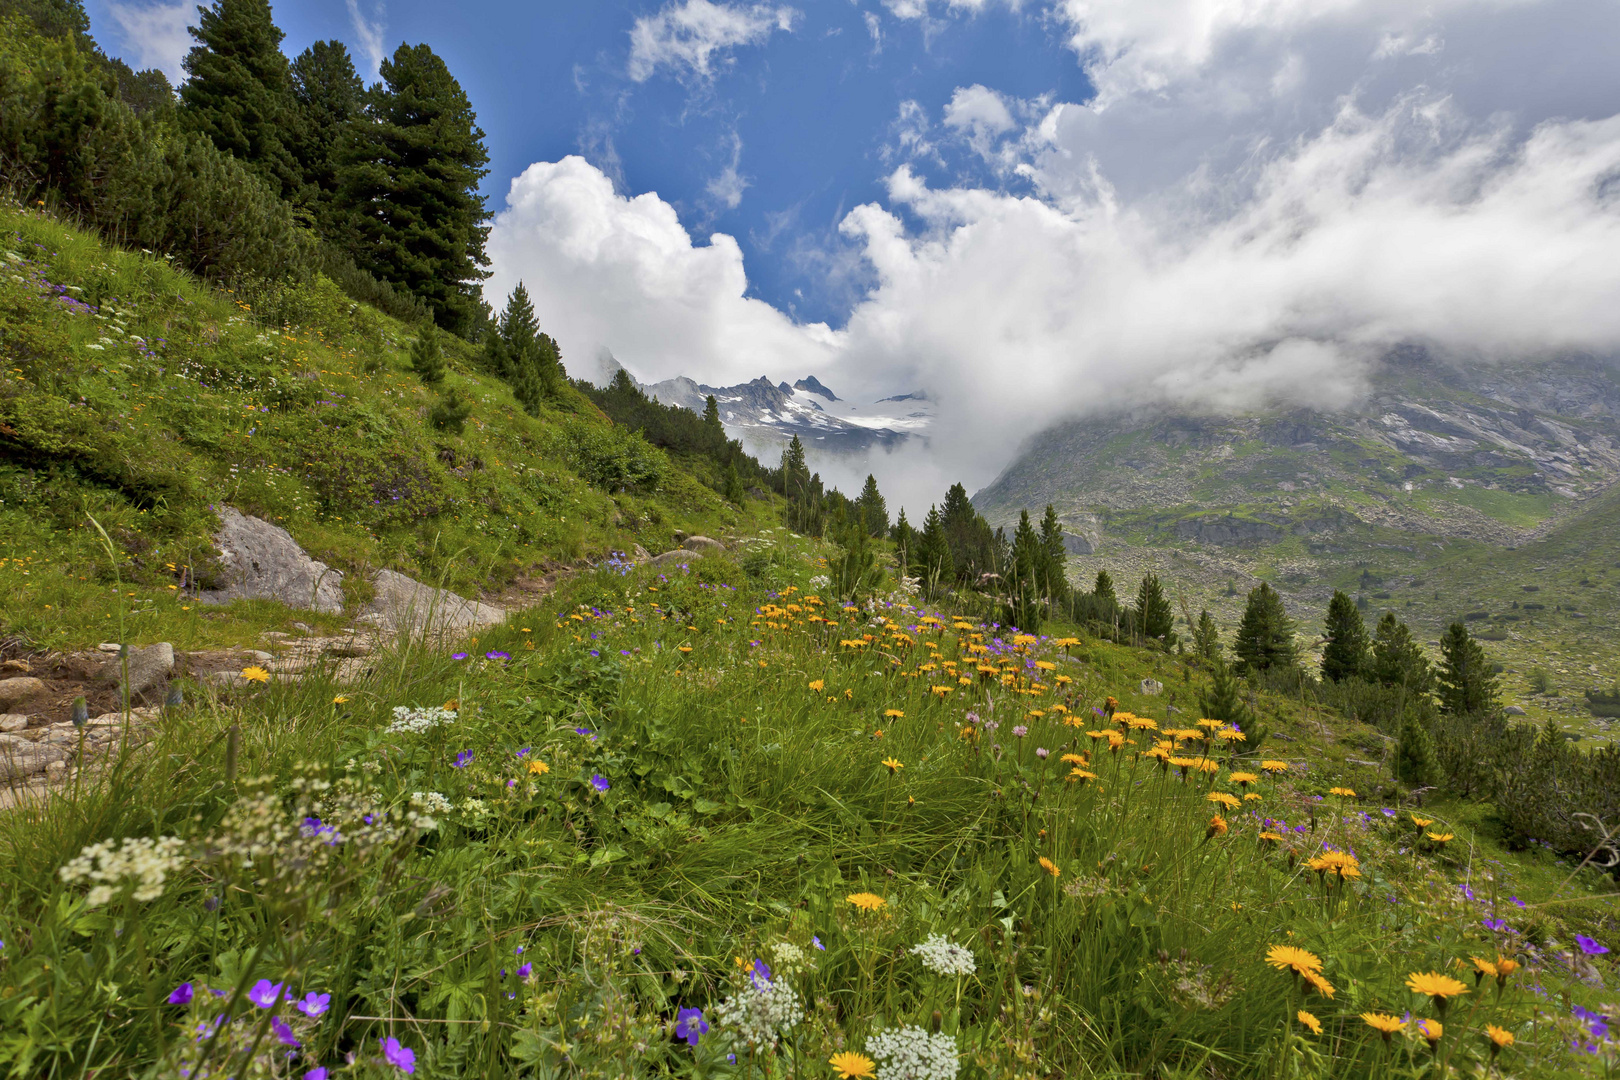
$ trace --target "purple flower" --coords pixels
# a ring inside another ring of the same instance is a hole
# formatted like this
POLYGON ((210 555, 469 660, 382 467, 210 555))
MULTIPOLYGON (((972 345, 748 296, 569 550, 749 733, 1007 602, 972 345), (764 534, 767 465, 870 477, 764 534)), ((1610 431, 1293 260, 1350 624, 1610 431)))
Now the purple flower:
POLYGON ((192 982, 184 982, 171 992, 166 999, 168 1003, 184 1005, 193 1001, 194 989, 192 982))
POLYGON ((686 1008, 678 1011, 677 1017, 676 1036, 685 1039, 689 1045, 694 1047, 698 1044, 700 1035, 710 1031, 710 1026, 703 1018, 702 1009, 686 1008))
POLYGON ((1465 882, 1459 885, 1460 890, 1465 898, 1470 901, 1475 899, 1474 893, 1469 884, 1465 882))
POLYGON ((590 780, 591 786, 600 793, 605 793, 611 788, 608 780, 600 774, 593 774, 590 780))
POLYGON ((1526 903, 1515 895, 1508 898, 1511 903, 1520 908, 1523 909, 1527 907, 1526 903))
POLYGON ((271 1028, 276 1037, 282 1044, 295 1049, 301 1047, 301 1042, 297 1039, 292 1030, 281 1018, 272 1016, 271 1021, 271 1028))
POLYGON ((1485 927, 1495 932, 1502 932, 1507 929, 1507 925, 1503 919, 1497 919, 1486 918, 1481 921, 1485 927))
POLYGON ((322 1066, 318 1066, 304 1074, 303 1080, 328 1080, 328 1071, 326 1067, 322 1066))
POLYGON ((596 737, 595 733, 587 728, 579 727, 574 729, 575 733, 588 738, 594 741, 596 737))
POLYGON ((516 757, 521 759, 531 751, 532 747, 525 747, 516 752, 516 757))
POLYGON ((763 983, 769 983, 773 978, 771 970, 767 964, 761 959, 756 958, 751 973, 750 978, 757 989, 763 983))
POLYGON ((1037 747, 1035 752, 1037 757, 1041 759, 1048 758, 1049 752, 1045 747, 1037 747))
POLYGON ((474 756, 473 752, 468 749, 458 753, 452 766, 458 769, 464 769, 473 760, 474 756))
POLYGON ((318 1017, 329 1009, 330 994, 317 994, 309 991, 304 998, 297 1003, 298 1010, 310 1017, 318 1017))
POLYGON ((413 1051, 401 1045, 396 1038, 390 1037, 385 1040, 379 1038, 379 1044, 382 1050, 385 1060, 407 1074, 414 1074, 415 1056, 413 1051))
POLYGON ((1028 729, 1026 725, 1017 725, 1012 728, 1012 734, 1018 738, 1022 738, 1027 735, 1028 729))
POLYGON ((1576 934, 1575 940, 1585 955, 1595 956, 1609 953, 1610 949, 1604 946, 1592 938, 1585 935, 1576 934))
POLYGON ((486 659, 491 660, 506 660, 510 659, 510 654, 503 651, 493 650, 486 653, 486 659))
POLYGON ((526 979, 530 976, 532 969, 532 963, 526 963, 517 968, 517 977, 520 979, 526 979))
POLYGON ((1381 812, 1387 817, 1392 818, 1396 816, 1396 810, 1389 808, 1383 808, 1381 812))
MULTIPOLYGON (((458 661, 468 659, 469 654, 465 652, 459 652, 454 654, 453 654, 451 658, 458 661)), ((320 1070, 324 1073, 324 1068, 320 1070)))
POLYGON ((251 989, 248 994, 248 998, 252 1003, 261 1008, 270 1008, 274 1006, 281 996, 285 983, 272 984, 267 980, 259 980, 251 989))
POLYGON ((825 951, 825 947, 819 938, 819 936, 813 936, 812 943, 817 950, 825 951))

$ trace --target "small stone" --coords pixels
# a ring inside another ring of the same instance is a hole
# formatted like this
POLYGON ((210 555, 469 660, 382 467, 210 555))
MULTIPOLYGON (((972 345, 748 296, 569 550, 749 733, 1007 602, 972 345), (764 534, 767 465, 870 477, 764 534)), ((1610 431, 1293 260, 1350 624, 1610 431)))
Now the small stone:
POLYGON ((725 545, 719 541, 702 535, 693 535, 681 542, 681 546, 691 551, 708 552, 721 552, 725 551, 725 545))
POLYGON ((263 663, 271 661, 275 659, 274 654, 260 650, 246 650, 246 655, 256 661, 263 663))
POLYGON ((1504 714, 1510 716, 1524 716, 1528 714, 1523 708, 1516 705, 1509 705, 1502 710, 1504 714))
POLYGON ((279 631, 269 631, 261 635, 265 638, 274 641, 278 641, 292 637, 290 633, 279 631))
POLYGON ((46 687, 40 679, 29 676, 20 676, 0 680, 0 707, 14 705, 43 693, 46 687))
POLYGON ((97 646, 98 650, 103 653, 117 654, 121 651, 121 647, 119 643, 104 642, 97 646))
POLYGON ((59 763, 65 759, 66 751, 58 746, 31 743, 26 745, 9 744, 0 747, 0 779, 19 779, 43 772, 51 763, 59 763))
POLYGON ((1145 695, 1157 695, 1163 691, 1163 684, 1156 680, 1149 678, 1144 678, 1139 685, 1139 692, 1145 695))
POLYGON ((306 623, 300 621, 296 621, 291 624, 295 629, 305 634, 309 634, 313 633, 313 629, 306 623))
POLYGON ((0 662, 0 671, 7 671, 16 672, 27 675, 31 673, 31 664, 25 659, 11 659, 0 662))
MULTIPOLYGON (((139 698, 151 691, 164 685, 174 666, 175 659, 173 647, 169 642, 161 642, 147 647, 131 649, 127 657, 128 688, 131 697, 139 698)), ((126 667, 126 658, 121 657, 111 660, 102 670, 102 677, 109 681, 117 682, 123 678, 126 667)))
POLYGON ((0 732, 14 732, 27 728, 30 719, 26 714, 14 713, 0 714, 0 732))

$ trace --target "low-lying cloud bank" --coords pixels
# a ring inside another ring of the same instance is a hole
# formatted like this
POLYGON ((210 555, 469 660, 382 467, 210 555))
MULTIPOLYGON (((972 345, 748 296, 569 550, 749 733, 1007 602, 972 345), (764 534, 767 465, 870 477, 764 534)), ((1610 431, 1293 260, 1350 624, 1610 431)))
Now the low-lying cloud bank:
POLYGON ((583 158, 535 164, 517 178, 491 238, 496 297, 524 278, 567 354, 587 358, 606 346, 647 380, 688 373, 714 383, 815 372, 842 394, 927 388, 940 405, 932 452, 938 471, 978 485, 994 475, 1026 436, 1058 419, 1150 405, 1230 411, 1282 400, 1328 408, 1354 402, 1380 354, 1403 341, 1476 362, 1578 351, 1620 354, 1620 83, 1594 65, 1590 84, 1565 93, 1528 94, 1522 110, 1481 112, 1490 99, 1480 67, 1519 65, 1555 53, 1580 68, 1592 50, 1577 38, 1620 25, 1611 5, 1504 0, 1411 15, 1403 4, 1274 2, 1273 20, 1236 15, 1258 7, 1200 0, 1121 5, 1071 2, 1057 6, 1101 95, 1091 104, 1016 101, 982 86, 959 88, 929 134, 977 154, 996 181, 929 187, 908 162, 891 171, 885 201, 852 209, 841 229, 874 270, 876 283, 842 328, 803 324, 749 296, 740 247, 723 233, 696 244, 655 192, 626 197, 583 158), (1443 60, 1451 37, 1496 44, 1443 60), (1537 31, 1502 39, 1522 13, 1534 9, 1537 31), (1189 39, 1178 27, 1196 15, 1207 32, 1189 39))

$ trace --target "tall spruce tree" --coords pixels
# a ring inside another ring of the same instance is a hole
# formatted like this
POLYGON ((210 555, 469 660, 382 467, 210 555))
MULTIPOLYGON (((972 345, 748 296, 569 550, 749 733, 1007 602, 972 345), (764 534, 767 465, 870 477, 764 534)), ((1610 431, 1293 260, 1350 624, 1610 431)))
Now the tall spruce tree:
POLYGON ((1495 712, 1499 703, 1499 691, 1496 677, 1483 649, 1468 633, 1463 623, 1453 622, 1441 640, 1442 661, 1437 680, 1438 695, 1442 711, 1455 715, 1484 716, 1495 712))
POLYGON ((302 200, 308 202, 324 235, 335 236, 340 228, 335 201, 338 189, 338 169, 345 140, 364 107, 365 87, 343 42, 336 40, 314 42, 290 63, 291 96, 296 106, 296 122, 289 124, 285 139, 299 170, 302 200))
POLYGON ((1293 624, 1287 615, 1279 595, 1267 583, 1263 582, 1250 591, 1233 649, 1241 673, 1255 672, 1293 665, 1297 657, 1293 624))
POLYGON ((903 507, 890 531, 890 538, 894 544, 898 561, 902 572, 913 577, 912 564, 916 558, 918 533, 910 524, 903 507))
POLYGON ((1173 646, 1175 642, 1173 631, 1174 618, 1172 609, 1156 574, 1149 573, 1144 576, 1140 584, 1135 607, 1137 631, 1144 639, 1162 641, 1166 646, 1173 646))
POLYGON ((971 584, 985 573, 1005 573, 1009 568, 1003 566, 1002 550, 988 522, 974 509, 963 484, 957 482, 949 488, 941 510, 941 520, 951 551, 956 580, 971 584))
POLYGON ((425 385, 434 386, 442 382, 446 372, 446 368, 441 348, 437 338, 437 332, 432 326, 423 328, 413 343, 410 354, 411 365, 414 372, 425 385))
POLYGON ((1389 687, 1403 687, 1411 694, 1427 694, 1433 685, 1433 670, 1428 660, 1404 623, 1398 620, 1394 613, 1389 612, 1382 617, 1375 628, 1370 671, 1374 681, 1389 687))
POLYGON ((1354 600, 1342 591, 1336 589, 1331 598, 1326 618, 1325 633, 1326 642, 1321 662, 1321 672, 1325 680, 1337 682, 1364 675, 1368 667, 1368 636, 1361 613, 1354 600))
POLYGON ((734 461, 727 461, 723 476, 723 498, 740 507, 746 498, 746 491, 734 461))
POLYGON ((1200 709, 1204 717, 1235 725, 1245 732, 1251 734, 1251 738, 1245 748, 1251 752, 1257 748, 1259 740, 1252 735, 1251 729, 1255 727, 1254 716, 1243 700, 1239 681, 1225 663, 1218 659, 1214 662, 1211 686, 1200 695, 1200 709))
POLYGON ((444 63, 427 45, 403 45, 381 65, 382 85, 369 93, 364 119, 357 122, 338 175, 340 203, 352 234, 351 248, 358 263, 378 277, 402 285, 427 303, 438 325, 458 335, 468 335, 479 315, 479 284, 487 276, 485 246, 490 215, 477 188, 487 172, 488 157, 470 100, 444 63))
POLYGON ((702 417, 704 428, 706 433, 715 447, 722 447, 726 440, 723 424, 721 420, 715 395, 711 394, 706 396, 704 411, 702 417))
POLYGON ((839 599, 857 601, 876 590, 881 585, 883 572, 876 559, 869 532, 859 514, 846 514, 841 504, 835 516, 833 532, 838 549, 829 561, 829 576, 832 590, 839 599))
POLYGON ((1118 606, 1118 601, 1112 579, 1105 569, 1099 569, 1094 582, 1092 594, 1099 602, 1109 605, 1118 606))
POLYGON ((1054 604, 1066 603, 1070 592, 1066 571, 1067 548, 1063 538, 1063 530, 1053 505, 1047 504, 1040 528, 1040 538, 1045 557, 1042 573, 1042 584, 1044 592, 1054 604))
POLYGON ((1200 658, 1206 661, 1214 661, 1219 658, 1222 647, 1219 638, 1219 632, 1215 620, 1207 609, 1203 609, 1192 631, 1193 652, 1200 658))
POLYGON ((942 516, 936 506, 931 506, 918 540, 914 566, 928 592, 933 595, 950 583, 954 576, 954 569, 951 550, 945 531, 942 516))
POLYGON ((1391 770, 1395 778, 1413 787, 1427 786, 1439 778, 1439 770, 1434 740, 1415 710, 1409 709, 1403 714, 1399 734, 1393 749, 1391 770))
POLYGON ((283 139, 294 116, 287 60, 279 48, 284 34, 274 23, 269 0, 216 0, 198 9, 199 24, 187 30, 197 43, 182 62, 189 77, 181 88, 181 125, 208 138, 216 147, 245 163, 267 178, 286 197, 294 197, 302 183, 299 171, 283 139))
POLYGON ((1037 633, 1043 617, 1043 572, 1046 561, 1046 554, 1026 508, 1022 510, 1013 538, 1008 574, 1004 582, 1007 588, 1008 600, 1007 621, 1027 633, 1037 633))
POLYGON ((856 501, 859 516, 871 537, 880 537, 886 534, 890 528, 885 501, 872 474, 868 474, 861 492, 856 501))

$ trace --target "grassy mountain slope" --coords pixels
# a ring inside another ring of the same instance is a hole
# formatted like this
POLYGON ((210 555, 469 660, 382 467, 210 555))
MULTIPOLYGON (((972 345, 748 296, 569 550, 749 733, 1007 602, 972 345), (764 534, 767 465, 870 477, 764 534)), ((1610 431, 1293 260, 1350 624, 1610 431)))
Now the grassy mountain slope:
POLYGON ((187 587, 211 579, 212 506, 225 503, 283 525, 316 557, 348 572, 386 566, 469 593, 490 590, 540 565, 640 543, 656 551, 671 546, 672 532, 728 531, 751 520, 659 451, 613 425, 571 388, 532 418, 516 406, 506 386, 473 370, 470 349, 447 339, 452 369, 446 383, 475 401, 463 432, 436 429, 428 420, 436 398, 408 369, 411 330, 350 300, 324 278, 244 298, 208 287, 152 255, 116 249, 39 211, 0 207, 0 346, 6 365, 0 385, 0 630, 42 645, 103 640, 113 577, 140 602, 130 617, 135 639, 191 640, 205 614, 184 598, 187 587), (115 568, 88 519, 93 515, 113 540, 115 568))

